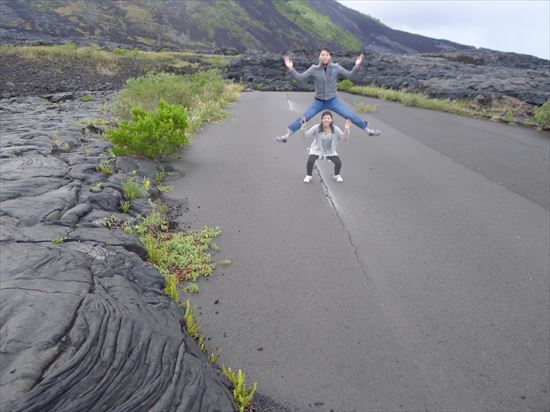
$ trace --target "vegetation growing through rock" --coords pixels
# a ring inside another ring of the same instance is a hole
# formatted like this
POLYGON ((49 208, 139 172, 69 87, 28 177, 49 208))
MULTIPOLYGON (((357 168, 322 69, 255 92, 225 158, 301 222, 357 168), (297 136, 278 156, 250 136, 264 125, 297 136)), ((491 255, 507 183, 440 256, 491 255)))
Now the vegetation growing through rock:
POLYGON ((248 387, 246 383, 246 377, 244 373, 240 368, 236 374, 230 367, 226 369, 225 366, 222 366, 222 371, 232 384, 233 388, 233 395, 238 407, 240 412, 243 412, 249 408, 252 402, 253 396, 255 392, 257 387, 255 382, 252 387, 248 387))

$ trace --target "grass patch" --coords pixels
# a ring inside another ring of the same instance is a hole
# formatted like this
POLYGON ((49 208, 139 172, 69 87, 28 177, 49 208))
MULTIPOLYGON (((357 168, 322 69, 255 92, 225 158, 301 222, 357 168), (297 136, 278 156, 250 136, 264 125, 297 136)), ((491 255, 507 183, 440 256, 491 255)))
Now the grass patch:
POLYGON ((95 100, 95 98, 94 96, 90 94, 86 94, 81 97, 81 101, 84 102, 90 102, 95 100))
POLYGON ((534 123, 538 125, 541 128, 545 130, 550 130, 550 98, 540 107, 535 110, 533 117, 534 123))
POLYGON ((204 65, 208 65, 222 68, 228 65, 230 61, 239 56, 230 56, 190 52, 144 51, 136 49, 119 49, 109 50, 96 45, 84 46, 79 46, 73 43, 67 43, 59 45, 36 46, 24 45, 13 46, 5 45, 0 45, 0 56, 15 56, 30 62, 28 63, 48 62, 55 63, 60 69, 78 66, 90 73, 99 73, 108 76, 114 76, 124 67, 138 63, 143 67, 144 71, 158 71, 166 67, 178 67, 204 65))
POLYGON ((542 107, 535 109, 534 115, 530 116, 532 106, 517 99, 507 96, 503 96, 493 99, 490 104, 482 105, 475 102, 456 99, 447 99, 431 98, 423 94, 407 92, 384 88, 372 85, 366 86, 356 86, 349 79, 338 82, 338 90, 379 99, 397 102, 409 107, 416 107, 468 117, 501 121, 508 123, 517 123, 531 127, 550 128, 550 105, 547 101, 542 107))
POLYGON ((430 98, 422 94, 405 92, 382 88, 377 86, 356 86, 348 79, 338 82, 338 89, 352 93, 380 99, 385 100, 399 102, 406 106, 414 107, 418 107, 466 116, 473 117, 480 117, 477 111, 471 110, 468 102, 459 100, 443 99, 430 98))
POLYGON ((376 110, 376 105, 363 102, 357 102, 355 105, 356 110, 360 113, 366 113, 375 112, 376 110))
POLYGON ((186 75, 178 75, 166 73, 156 74, 151 73, 145 76, 128 80, 112 107, 111 110, 114 115, 122 119, 130 119, 135 108, 150 112, 156 109, 162 99, 171 104, 182 105, 186 110, 188 122, 188 131, 192 134, 200 130, 203 124, 222 120, 227 117, 227 113, 224 109, 232 102, 237 101, 244 86, 231 83, 222 79, 218 70, 209 70, 209 71, 186 75))

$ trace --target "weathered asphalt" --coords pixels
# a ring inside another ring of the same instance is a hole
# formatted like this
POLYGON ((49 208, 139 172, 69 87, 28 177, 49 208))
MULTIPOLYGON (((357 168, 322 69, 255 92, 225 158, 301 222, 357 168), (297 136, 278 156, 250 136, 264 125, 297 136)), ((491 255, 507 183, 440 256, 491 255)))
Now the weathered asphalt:
POLYGON ((171 197, 189 200, 189 212, 182 217, 196 228, 205 225, 222 227, 216 259, 229 258, 232 264, 218 267, 212 278, 199 282, 200 292, 190 300, 199 307, 199 321, 211 349, 218 349, 223 365, 243 369, 262 392, 292 410, 349 411, 475 411, 548 410, 550 378, 550 297, 549 134, 496 123, 458 117, 355 96, 342 95, 347 102, 362 100, 378 105, 378 111, 367 116, 373 126, 383 130, 383 135, 372 139, 354 126, 350 140, 339 145, 344 183, 333 182, 330 163, 319 162, 312 184, 304 184, 306 153, 299 133, 286 144, 276 144, 273 137, 284 128, 310 101, 312 93, 245 93, 231 110, 233 117, 220 124, 207 126, 175 166, 185 171, 185 177, 175 182, 171 197))

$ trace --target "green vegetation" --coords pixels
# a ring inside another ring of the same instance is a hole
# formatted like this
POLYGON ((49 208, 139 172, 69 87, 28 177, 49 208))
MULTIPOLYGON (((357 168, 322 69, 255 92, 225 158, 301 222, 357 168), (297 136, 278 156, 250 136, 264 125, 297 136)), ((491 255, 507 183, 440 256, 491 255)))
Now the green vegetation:
MULTIPOLYGON (((210 276, 215 268, 215 264, 211 260, 210 250, 218 249, 213 240, 220 233, 220 229, 205 227, 200 230, 184 232, 169 232, 164 207, 156 207, 141 223, 134 225, 128 225, 123 229, 129 233, 137 235, 140 240, 144 245, 148 253, 148 258, 165 277, 170 276, 169 281, 178 285, 187 282, 195 283, 202 276, 210 276)), ((193 285, 192 290, 196 290, 193 285)))
POLYGON ((380 99, 399 102, 407 106, 419 107, 467 116, 478 117, 478 112, 471 109, 468 102, 458 100, 430 98, 422 94, 405 92, 382 88, 375 86, 356 86, 348 79, 338 82, 338 89, 344 91, 380 99))
POLYGON ((90 102, 95 100, 94 96, 90 94, 86 94, 81 97, 81 101, 86 102, 90 102))
POLYGON ((61 142, 59 136, 59 131, 57 130, 55 130, 51 133, 52 145, 56 146, 60 146, 61 142))
POLYGON ((94 193, 97 193, 102 191, 104 187, 102 182, 97 182, 95 183, 90 185, 90 186, 89 190, 94 193))
POLYGON ((423 94, 387 89, 373 85, 365 86, 356 86, 348 79, 338 82, 338 90, 385 100, 399 102, 406 106, 417 107, 469 117, 503 121, 509 123, 518 123, 532 127, 550 128, 550 105, 547 100, 544 106, 536 109, 534 116, 530 117, 526 114, 529 110, 527 104, 516 99, 506 96, 494 100, 490 105, 484 106, 478 105, 472 102, 460 100, 431 98, 423 94))
POLYGON ((204 123, 222 120, 228 116, 225 110, 228 104, 237 100, 243 87, 223 80, 216 69, 183 76, 166 73, 156 74, 151 73, 145 76, 134 79, 129 79, 121 92, 112 108, 112 112, 117 116, 123 119, 129 119, 134 108, 139 108, 146 111, 153 111, 161 100, 185 107, 188 117, 188 131, 192 134, 200 130, 204 123))
POLYGON ((108 176, 110 176, 114 174, 114 170, 110 165, 111 159, 105 159, 100 162, 98 166, 96 166, 96 171, 102 172, 103 173, 108 176))
POLYGON ((147 112, 137 106, 132 110, 133 119, 129 121, 124 120, 119 123, 118 128, 109 130, 105 133, 107 137, 113 144, 113 152, 118 155, 132 155, 143 156, 154 159, 166 158, 174 154, 176 150, 186 145, 187 139, 185 132, 188 125, 186 110, 179 105, 172 105, 163 100, 161 100, 155 112, 147 112))
POLYGON ((213 2, 199 1, 192 1, 187 3, 186 14, 190 25, 198 27, 204 31, 208 40, 214 44, 217 35, 221 32, 225 32, 233 39, 247 48, 254 49, 261 49, 262 45, 250 32, 250 28, 257 32, 265 29, 261 23, 250 17, 246 11, 235 1, 222 0, 213 2))
POLYGON ((507 111, 504 116, 503 119, 504 122, 511 123, 509 124, 515 123, 515 118, 513 114, 509 111, 507 111))
POLYGON ((134 174, 122 182, 122 188, 125 196, 128 201, 135 200, 133 199, 145 197, 147 191, 150 187, 150 182, 148 178, 144 178, 142 183, 138 182, 137 178, 134 174))
POLYGON ((128 213, 128 212, 130 209, 131 205, 130 201, 124 200, 120 202, 120 208, 123 213, 128 213))
POLYGON ((54 239, 53 238, 52 243, 57 245, 58 244, 62 244, 64 243, 64 239, 60 238, 58 239, 54 239))
POLYGON ((376 105, 372 104, 368 104, 363 102, 357 102, 355 105, 355 107, 359 113, 364 113, 375 112, 376 110, 376 105))
POLYGON ((200 335, 199 333, 200 327, 195 319, 195 313, 196 307, 192 308, 189 300, 184 301, 185 308, 185 312, 184 316, 186 332, 193 338, 198 340, 200 335))
POLYGON ((91 127, 104 128, 109 125, 109 120, 102 118, 86 118, 88 119, 83 119, 75 122, 75 124, 80 125, 86 127, 90 126, 91 127))
MULTIPOLYGON (((86 72, 102 74, 108 76, 114 76, 124 67, 138 63, 145 71, 159 71, 167 67, 177 68, 182 67, 191 67, 196 68, 206 65, 222 68, 226 66, 234 57, 210 54, 187 52, 171 52, 163 51, 159 52, 143 51, 136 49, 121 49, 109 50, 96 45, 84 46, 78 46, 72 42, 59 45, 37 46, 22 45, 16 46, 0 45, 0 56, 13 55, 26 60, 33 65, 43 61, 55 63, 60 71, 65 68, 78 67, 86 72)), ((82 101, 88 101, 89 97, 84 96, 82 101)))
POLYGON ((233 395, 240 412, 244 412, 252 403, 253 396, 257 388, 257 383, 254 383, 251 388, 247 387, 245 374, 240 368, 236 374, 231 368, 226 369, 225 366, 222 366, 222 371, 232 384, 233 388, 233 395))
POLYGON ((533 118, 534 122, 541 128, 545 130, 550 129, 550 98, 540 107, 535 110, 533 118))
POLYGON ((360 41, 350 33, 343 30, 337 25, 327 16, 322 14, 314 9, 306 2, 299 0, 275 0, 273 3, 279 12, 291 21, 295 23, 302 29, 307 32, 313 33, 317 37, 326 42, 332 44, 338 44, 342 49, 352 51, 361 50, 363 47, 360 41))

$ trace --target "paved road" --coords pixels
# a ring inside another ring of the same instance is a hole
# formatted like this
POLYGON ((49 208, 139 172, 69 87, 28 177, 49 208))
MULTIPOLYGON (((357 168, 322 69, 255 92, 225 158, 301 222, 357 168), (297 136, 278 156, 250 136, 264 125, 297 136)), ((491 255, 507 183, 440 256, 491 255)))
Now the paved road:
POLYGON ((233 117, 222 124, 207 126, 177 164, 187 175, 176 183, 171 197, 189 200, 189 212, 183 217, 196 227, 220 225, 223 232, 217 242, 221 250, 215 258, 231 258, 232 265, 217 268, 213 277, 200 283, 201 292, 191 300, 201 308, 199 319, 212 349, 217 348, 223 364, 244 369, 251 381, 257 381, 261 392, 291 409, 309 411, 474 411, 547 410, 550 403, 549 327, 550 323, 549 270, 549 135, 516 127, 469 119, 347 95, 348 102, 360 99, 377 104, 379 110, 368 118, 384 132, 380 138, 369 138, 354 126, 350 141, 339 145, 344 183, 333 182, 330 163, 320 161, 311 184, 304 184, 306 152, 298 134, 285 146, 272 140, 296 114, 289 110, 304 111, 312 93, 246 93, 232 109, 233 117))

